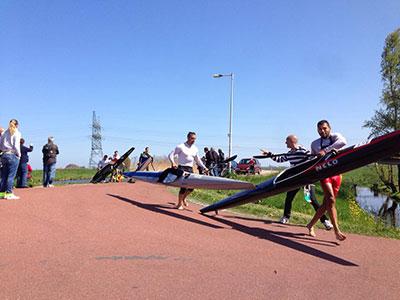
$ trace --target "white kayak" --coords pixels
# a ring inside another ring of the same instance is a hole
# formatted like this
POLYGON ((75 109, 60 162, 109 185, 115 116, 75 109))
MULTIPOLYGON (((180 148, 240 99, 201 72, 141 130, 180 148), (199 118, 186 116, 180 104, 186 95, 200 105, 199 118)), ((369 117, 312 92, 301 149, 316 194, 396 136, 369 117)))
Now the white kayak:
POLYGON ((254 189, 255 185, 251 183, 243 181, 231 179, 220 177, 210 176, 193 173, 185 172, 180 176, 170 173, 160 182, 160 177, 164 172, 146 172, 137 171, 133 172, 127 172, 122 174, 128 178, 132 178, 150 183, 157 184, 161 184, 169 186, 186 188, 199 189, 231 190, 235 190, 254 189))

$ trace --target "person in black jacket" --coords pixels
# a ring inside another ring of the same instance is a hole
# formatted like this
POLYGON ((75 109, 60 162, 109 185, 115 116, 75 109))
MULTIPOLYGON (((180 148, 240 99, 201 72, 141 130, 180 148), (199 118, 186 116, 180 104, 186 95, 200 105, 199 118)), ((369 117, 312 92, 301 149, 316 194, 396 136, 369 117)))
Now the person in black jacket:
POLYGON ((20 140, 20 145, 21 155, 17 172, 17 188, 27 188, 28 186, 27 179, 28 181, 28 163, 29 159, 28 152, 32 152, 33 150, 33 145, 31 144, 30 143, 29 147, 24 146, 25 141, 22 137, 20 140))
POLYGON ((56 158, 59 153, 58 147, 55 143, 54 145, 54 140, 53 136, 48 138, 48 143, 44 145, 42 150, 43 156, 43 186, 46 187, 53 187, 52 183, 55 177, 56 167, 56 158))
POLYGON ((209 153, 210 153, 211 165, 210 163, 211 170, 210 168, 211 174, 209 175, 215 176, 219 176, 218 164, 219 162, 219 156, 218 154, 213 147, 211 147, 209 153))

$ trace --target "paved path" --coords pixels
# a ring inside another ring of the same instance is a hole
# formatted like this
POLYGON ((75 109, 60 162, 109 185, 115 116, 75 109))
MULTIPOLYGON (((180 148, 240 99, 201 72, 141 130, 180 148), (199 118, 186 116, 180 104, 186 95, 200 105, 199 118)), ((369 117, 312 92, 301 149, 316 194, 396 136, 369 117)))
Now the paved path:
POLYGON ((400 262, 399 257, 400 241, 380 238, 367 237, 348 234, 348 240, 339 245, 335 242, 333 233, 320 230, 316 239, 304 236, 304 228, 233 215, 225 212, 215 218, 198 214, 199 205, 190 204, 190 210, 180 211, 171 208, 176 198, 163 187, 139 183, 132 184, 114 184, 66 186, 49 189, 38 188, 16 191, 23 199, 16 201, 0 200, 0 299, 272 299, 314 298, 323 299, 400 299, 400 262))

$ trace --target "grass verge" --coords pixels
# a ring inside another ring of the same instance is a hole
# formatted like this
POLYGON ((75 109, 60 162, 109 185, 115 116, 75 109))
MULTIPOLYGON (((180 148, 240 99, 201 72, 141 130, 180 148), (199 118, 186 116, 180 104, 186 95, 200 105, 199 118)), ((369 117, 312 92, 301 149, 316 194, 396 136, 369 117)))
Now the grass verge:
MULTIPOLYGON (((55 181, 73 180, 86 179, 91 179, 97 171, 94 169, 78 168, 80 169, 58 169, 56 170, 56 174, 55 181)), ((30 186, 37 186, 42 185, 43 170, 34 170, 32 173, 32 177, 29 182, 30 186)))

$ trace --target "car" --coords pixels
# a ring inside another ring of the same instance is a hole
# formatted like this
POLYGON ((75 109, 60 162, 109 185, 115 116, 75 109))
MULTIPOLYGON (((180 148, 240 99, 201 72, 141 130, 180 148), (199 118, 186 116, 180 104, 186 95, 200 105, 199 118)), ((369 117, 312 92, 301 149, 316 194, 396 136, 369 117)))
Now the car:
POLYGON ((236 174, 261 174, 261 165, 259 161, 257 159, 253 158, 244 158, 240 160, 236 168, 235 169, 236 174))

